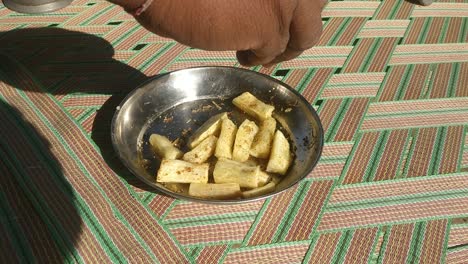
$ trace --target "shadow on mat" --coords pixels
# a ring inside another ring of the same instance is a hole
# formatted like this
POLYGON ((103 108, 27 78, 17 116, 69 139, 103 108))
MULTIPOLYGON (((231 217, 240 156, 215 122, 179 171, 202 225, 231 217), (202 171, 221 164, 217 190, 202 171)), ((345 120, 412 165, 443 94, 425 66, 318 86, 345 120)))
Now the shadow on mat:
MULTIPOLYGON (((74 245, 81 233, 84 219, 80 218, 79 210, 83 210, 80 198, 75 196, 69 181, 74 181, 74 175, 65 175, 63 167, 63 157, 53 153, 51 149, 57 150, 48 140, 58 135, 45 135, 48 131, 43 120, 28 111, 28 105, 25 92, 41 92, 50 94, 65 105, 68 99, 75 100, 77 106, 89 103, 85 96, 94 95, 106 99, 95 104, 99 108, 93 123, 91 136, 108 165, 120 176, 128 182, 141 188, 146 188, 119 161, 112 147, 110 137, 110 127, 115 108, 130 91, 149 78, 139 71, 114 59, 114 48, 105 40, 96 36, 57 28, 35 28, 0 32, 0 132, 0 221, 0 233, 4 239, 0 240, 0 259, 6 263, 29 262, 51 263, 80 262, 81 257, 74 245)), ((53 123, 57 121, 53 115, 48 117, 48 122, 53 123)))
MULTIPOLYGON (((91 137, 98 147, 102 156, 111 169, 131 184, 148 191, 153 191, 142 183, 125 168, 116 155, 112 147, 110 136, 111 121, 116 107, 130 91, 149 78, 137 70, 113 58, 114 50, 110 43, 103 39, 96 36, 79 32, 50 27, 49 28, 22 29, 5 32, 0 32, 0 56, 7 56, 7 59, 0 57, 0 68, 7 72, 15 71, 19 67, 28 72, 41 84, 42 91, 53 95, 65 105, 79 105, 93 104, 85 96, 90 95, 96 95, 99 102, 95 104, 100 106, 93 121, 91 137), (103 103, 99 99, 101 95, 110 97, 103 103)), ((23 90, 30 90, 30 86, 14 86, 23 90)))
MULTIPOLYGON (((75 242, 82 231, 82 220, 77 212, 79 204, 58 160, 51 150, 50 143, 34 125, 26 119, 18 109, 10 105, 16 98, 1 97, 0 102, 0 206, 0 231, 2 239, 0 239, 0 257, 3 263, 66 263, 79 262, 81 258, 75 249, 75 242)), ((0 81, 0 89, 3 95, 8 88, 0 81)), ((0 76, 4 77, 4 73, 0 70, 0 76)))

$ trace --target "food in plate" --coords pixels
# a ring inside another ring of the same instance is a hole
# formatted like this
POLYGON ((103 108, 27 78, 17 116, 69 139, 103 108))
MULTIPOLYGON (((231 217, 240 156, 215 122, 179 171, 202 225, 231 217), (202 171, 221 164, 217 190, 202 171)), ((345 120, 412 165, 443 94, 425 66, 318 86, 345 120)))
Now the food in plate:
POLYGON ((280 181, 287 172, 293 160, 293 154, 288 140, 281 130, 277 129, 277 121, 272 115, 274 107, 261 101, 251 94, 247 92, 233 99, 233 104, 250 117, 242 120, 231 120, 230 114, 224 112, 211 117, 190 137, 186 147, 190 150, 184 154, 177 148, 164 136, 155 134, 150 136, 150 142, 153 150, 161 160, 161 164, 157 172, 156 180, 168 189, 175 192, 184 193, 194 197, 209 199, 231 199, 252 198, 273 192, 280 181))
POLYGON ((259 166, 252 166, 246 165, 240 162, 232 160, 221 159, 216 162, 213 173, 214 183, 238 183, 241 187, 250 188, 254 188, 258 187, 258 175, 260 170, 259 166))
POLYGON ((218 158, 224 158, 231 159, 232 157, 232 152, 233 146, 237 131, 237 126, 229 119, 227 118, 222 120, 221 129, 219 137, 216 146, 215 152, 215 156, 218 158))
POLYGON ((205 139, 193 149, 183 155, 183 160, 190 162, 199 164, 203 163, 209 159, 214 153, 218 139, 216 136, 211 135, 205 139))
POLYGON ((232 159, 238 161, 243 162, 247 161, 250 155, 250 149, 254 139, 258 131, 258 126, 252 121, 246 119, 239 127, 237 131, 236 137, 234 143, 233 151, 232 155, 232 159))
POLYGON ((272 176, 269 174, 265 172, 260 170, 257 176, 257 187, 261 187, 265 185, 271 181, 272 181, 272 176))
POLYGON ((157 182, 187 183, 208 183, 209 168, 209 163, 201 164, 196 164, 180 160, 162 160, 160 167, 157 173, 157 182))
POLYGON ((290 152, 290 146, 288 141, 284 135, 279 129, 275 133, 270 156, 266 170, 267 172, 276 173, 283 175, 286 173, 292 161, 292 156, 290 152))
POLYGON ((250 198, 266 194, 271 192, 274 191, 276 185, 274 182, 270 182, 265 185, 257 188, 245 191, 242 192, 242 196, 245 198, 250 198))
POLYGON ((221 127, 221 123, 223 119, 228 118, 227 113, 223 112, 214 116, 209 119, 190 137, 188 141, 188 146, 192 149, 202 142, 203 140, 212 135, 217 135, 219 132, 221 127))
POLYGON ((233 99, 233 104, 240 109, 246 113, 250 115, 259 120, 264 120, 272 116, 274 110, 274 106, 266 104, 257 98, 249 92, 246 92, 233 99))
POLYGON ((271 145, 276 129, 276 120, 270 117, 264 120, 261 124, 258 132, 251 147, 250 152, 251 155, 257 158, 264 158, 264 159, 268 158, 270 153, 271 145))
POLYGON ((158 134, 152 134, 149 139, 150 144, 153 150, 160 158, 165 159, 178 159, 182 157, 183 153, 173 145, 171 141, 166 137, 158 134))
POLYGON ((212 199, 222 199, 235 198, 241 196, 241 190, 239 184, 235 183, 224 183, 220 184, 214 183, 191 183, 188 192, 189 195, 196 197, 212 199))

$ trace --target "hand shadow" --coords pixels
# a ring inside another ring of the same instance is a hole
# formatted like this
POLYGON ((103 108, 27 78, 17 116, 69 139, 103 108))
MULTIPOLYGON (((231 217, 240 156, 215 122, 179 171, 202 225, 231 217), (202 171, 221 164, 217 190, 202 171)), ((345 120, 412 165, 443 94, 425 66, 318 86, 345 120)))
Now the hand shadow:
MULTIPOLYGON (((105 40, 96 36, 79 32, 50 27, 50 28, 19 29, 6 32, 0 32, 0 54, 6 54, 10 59, 14 60, 30 72, 38 82, 42 84, 43 92, 53 94, 58 100, 65 100, 67 95, 84 96, 88 94, 103 95, 111 95, 97 111, 92 127, 91 137, 98 147, 102 156, 110 168, 130 184, 149 191, 154 191, 131 174, 120 161, 113 150, 110 136, 111 122, 115 109, 130 91, 149 78, 139 71, 113 58, 114 52, 112 45, 105 40)), ((28 90, 30 88, 26 86, 18 89, 28 90)))

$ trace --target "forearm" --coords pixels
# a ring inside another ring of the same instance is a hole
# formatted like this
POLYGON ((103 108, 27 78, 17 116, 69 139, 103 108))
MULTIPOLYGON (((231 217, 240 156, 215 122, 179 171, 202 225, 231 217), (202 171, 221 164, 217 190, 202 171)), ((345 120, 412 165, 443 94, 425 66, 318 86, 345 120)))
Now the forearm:
POLYGON ((282 30, 287 31, 289 27, 289 22, 295 6, 293 3, 297 0, 285 1, 259 0, 254 1, 248 0, 221 0, 217 1, 207 0, 188 1, 184 0, 154 0, 154 4, 144 13, 139 17, 135 18, 148 29, 158 34, 167 35, 186 45, 207 50, 235 50, 250 49, 262 45, 261 41, 269 38, 272 34, 282 30))

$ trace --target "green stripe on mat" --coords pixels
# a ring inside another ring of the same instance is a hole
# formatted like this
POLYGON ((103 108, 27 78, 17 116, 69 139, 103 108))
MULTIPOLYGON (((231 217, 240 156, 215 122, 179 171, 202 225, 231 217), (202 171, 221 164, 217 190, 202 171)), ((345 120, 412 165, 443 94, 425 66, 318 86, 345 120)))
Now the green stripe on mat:
POLYGON ((410 82, 414 71, 415 65, 411 64, 412 65, 406 65, 402 78, 402 79, 399 83, 397 91, 393 100, 398 101, 403 100, 403 97, 410 82))
POLYGON ((226 249, 222 255, 219 259, 218 264, 222 264, 230 251, 231 251, 233 244, 228 244, 226 249))
POLYGON ((380 160, 387 143, 389 136, 390 131, 385 131, 381 132, 373 149, 371 156, 364 173, 362 181, 368 182, 373 181, 374 174, 377 169, 380 160))
POLYGON ((448 253, 456 252, 461 251, 468 251, 468 245, 461 245, 459 246, 453 247, 448 249, 447 252, 448 253))
POLYGON ((461 107, 463 108, 439 110, 441 109, 427 110, 418 111, 414 110, 412 111, 410 110, 406 112, 390 113, 386 113, 370 114, 366 115, 365 120, 370 120, 377 119, 383 117, 393 118, 394 117, 403 117, 412 116, 410 117, 419 116, 425 116, 437 114, 441 114, 458 113, 462 114, 464 113, 468 113, 468 107, 461 107))
POLYGON ((342 103, 340 105, 339 109, 335 115, 328 130, 326 131, 324 136, 325 140, 325 142, 332 142, 342 122, 341 122, 346 114, 352 99, 343 99, 342 103))
MULTIPOLYGON (((326 86, 327 85, 334 74, 330 74, 329 75, 323 83, 322 88, 321 86, 317 93, 317 94, 313 101, 314 102, 310 102, 311 104, 318 113, 320 113, 320 111, 318 111, 315 104, 316 104, 318 100, 331 100, 329 99, 322 98, 323 91, 325 90, 326 86)), ((310 73, 310 78, 309 76, 306 80, 310 83, 310 82, 316 74, 317 72, 318 71, 314 68, 310 73)), ((308 84, 306 82, 303 86, 302 90, 299 92, 302 94, 304 92, 305 88, 308 84)), ((334 68, 334 69, 333 73, 335 73, 336 72, 338 68, 334 68)), ((320 105, 323 105, 323 101, 322 104, 320 105)))
POLYGON ((392 9, 392 10, 387 19, 395 19, 396 16, 398 12, 403 4, 403 1, 397 1, 396 6, 395 4, 393 8, 392 9))
MULTIPOLYGON (((341 37, 343 33, 347 28, 351 22, 352 22, 353 18, 344 18, 343 22, 340 25, 337 30, 330 39, 328 43, 327 42, 327 46, 336 46, 337 43, 341 37)), ((331 22, 331 19, 330 20, 331 22)))
POLYGON ((251 211, 253 212, 243 213, 226 214, 209 216, 187 218, 171 220, 167 220, 163 222, 170 229, 174 228, 178 228, 195 226, 210 225, 224 223, 242 222, 249 221, 253 221, 257 213, 256 211, 251 211))
POLYGON ((419 131, 420 133, 421 128, 413 128, 412 130, 411 128, 412 141, 410 146, 407 147, 409 147, 408 152, 406 155, 406 161, 403 171, 402 177, 404 178, 408 177, 409 170, 411 163, 415 150, 418 138, 419 138, 420 134, 419 131))
POLYGON ((405 177, 404 175, 405 167, 405 161, 407 164, 409 155, 411 148, 410 142, 413 140, 412 133, 413 129, 409 129, 406 138, 403 148, 403 150, 402 154, 399 159, 398 164, 398 168, 396 172, 396 174, 393 180, 397 179, 401 179, 405 177))
MULTIPOLYGON (((366 56, 364 57, 366 58, 360 66, 358 72, 368 72, 370 66, 373 60, 376 55, 377 50, 380 48, 383 41, 383 39, 381 38, 375 38, 372 43, 370 48, 366 56)), ((389 59, 390 58, 387 58, 387 62, 389 59)))
POLYGON ((360 187, 371 186, 380 186, 378 185, 384 186, 388 184, 402 183, 409 182, 418 181, 422 181, 426 179, 439 179, 442 177, 451 177, 468 176, 468 174, 463 172, 457 172, 459 173, 442 174, 425 176, 415 177, 397 179, 384 181, 368 182, 359 183, 353 184, 340 185, 337 189, 344 189, 360 187))
POLYGON ((452 66, 453 66, 451 74, 451 78, 449 78, 449 82, 448 85, 449 89, 448 90, 447 97, 451 97, 452 99, 454 96, 455 98, 457 85, 461 80, 459 80, 460 76, 460 63, 453 63, 452 66))
POLYGON ((407 263, 417 263, 420 258, 426 230, 427 224, 427 223, 422 222, 416 224, 414 229, 411 243, 408 255, 407 263))
MULTIPOLYGON (((457 167, 457 171, 462 171, 462 163, 464 155, 467 155, 468 157, 468 145, 465 145, 465 147, 463 142, 467 142, 468 134, 468 126, 465 126, 464 125, 461 139, 462 145, 460 149, 460 153, 458 158, 457 167)), ((468 163, 466 164, 465 164, 468 168, 468 163)))
POLYGON ((169 50, 177 44, 173 43, 168 43, 163 46, 163 47, 159 49, 159 51, 149 58, 147 59, 139 65, 138 70, 142 71, 146 70, 149 65, 164 54, 169 50))
POLYGON ((386 247, 387 247, 389 242, 389 238, 391 234, 391 230, 395 227, 393 226, 389 226, 385 227, 385 226, 382 228, 386 228, 386 231, 384 235, 383 240, 379 254, 377 261, 378 264, 382 264, 384 259, 383 259, 385 255, 386 251, 386 247))
POLYGON ((442 159, 447 133, 447 127, 442 127, 438 129, 437 134, 431 159, 431 164, 427 174, 431 175, 438 174, 442 159))
MULTIPOLYGON (((312 79, 315 75, 317 71, 317 69, 308 69, 306 74, 304 75, 302 79, 295 88, 300 94, 302 94, 312 79)), ((320 97, 316 96, 318 97, 314 99, 314 102, 308 102, 312 104, 320 97)), ((288 74, 288 75, 291 74, 292 71, 291 70, 288 74)))
POLYGON ((350 230, 343 233, 340 237, 339 241, 336 247, 337 250, 335 252, 331 261, 331 263, 344 263, 344 259, 348 250, 349 250, 350 244, 352 239, 355 232, 355 230, 350 230))
POLYGON ((450 235, 450 231, 452 227, 452 219, 448 219, 445 233, 444 241, 442 249, 441 263, 446 263, 446 258, 448 250, 448 244, 450 235))
POLYGON ((316 235, 312 237, 311 240, 309 247, 306 253, 302 262, 304 264, 309 263, 311 257, 313 253, 315 248, 317 245, 320 235, 316 235))
MULTIPOLYGON (((140 26, 139 25, 135 25, 135 26, 131 28, 127 31, 122 34, 111 43, 112 46, 116 46, 121 42, 123 41, 130 35, 134 32, 138 30, 140 26)), ((116 30, 119 30, 119 28, 116 28, 116 30)))
POLYGON ((240 252, 246 252, 253 251, 259 249, 264 249, 282 247, 288 246, 303 245, 309 245, 311 242, 311 240, 303 240, 299 241, 291 241, 278 243, 270 244, 266 244, 253 246, 243 247, 243 246, 236 248, 231 249, 229 253, 240 252))
POLYGON ((416 42, 416 44, 424 44, 426 40, 427 36, 427 33, 432 23, 433 19, 432 17, 426 17, 424 21, 424 22, 421 33, 420 33, 418 38, 416 42))
POLYGON ((357 137, 349 155, 349 157, 346 161, 345 165, 342 171, 341 170, 341 174, 337 181, 336 186, 351 186, 349 185, 342 185, 342 184, 353 161, 355 154, 357 151, 359 147, 359 145, 364 135, 364 133, 357 132, 357 137))
POLYGON ((438 39, 437 43, 444 43, 445 38, 448 31, 449 25, 451 18, 449 17, 445 17, 442 25, 442 29, 438 39))
POLYGON ((111 5, 104 8, 98 12, 94 14, 85 20, 83 21, 78 25, 83 26, 84 26, 88 24, 88 23, 101 15, 109 10, 113 8, 115 8, 115 6, 111 5))
POLYGON ((371 158, 370 162, 371 166, 369 170, 369 173, 365 174, 368 175, 364 179, 364 181, 370 182, 374 181, 376 172, 380 164, 379 160, 380 161, 387 146, 389 139, 390 135, 390 131, 383 131, 379 136, 379 138, 377 142, 377 146, 378 146, 375 152, 375 155, 371 158))
POLYGON ((93 107, 91 107, 91 108, 84 111, 79 115, 76 119, 77 122, 81 123, 97 111, 97 109, 93 107))
POLYGON ((464 17, 466 18, 462 18, 464 19, 464 22, 460 32, 462 32, 459 37, 459 41, 458 42, 462 43, 466 42, 466 41, 468 34, 468 18, 464 17))
POLYGON ((376 249, 378 245, 378 241, 382 238, 382 243, 383 241, 383 237, 384 237, 386 233, 385 231, 385 227, 378 227, 377 235, 375 237, 373 244, 371 248, 370 254, 368 260, 367 264, 373 264, 377 263, 380 252, 376 252, 376 249))

